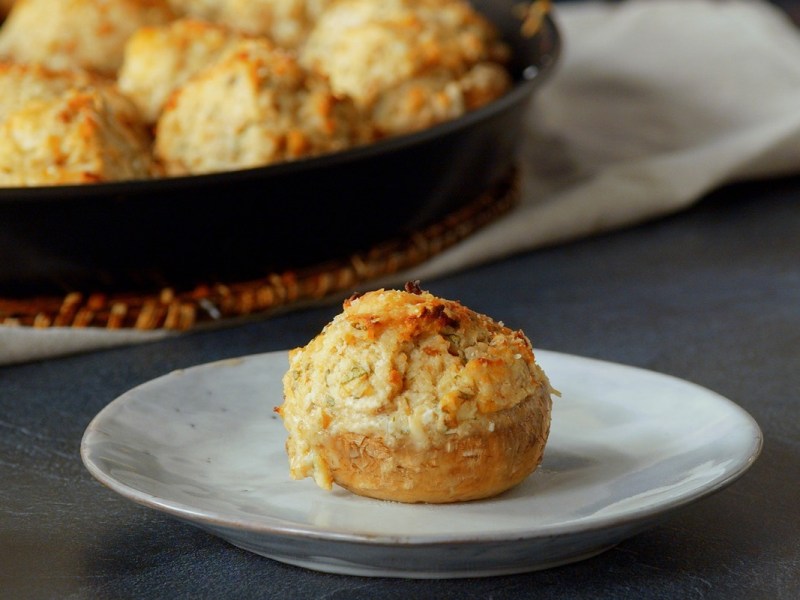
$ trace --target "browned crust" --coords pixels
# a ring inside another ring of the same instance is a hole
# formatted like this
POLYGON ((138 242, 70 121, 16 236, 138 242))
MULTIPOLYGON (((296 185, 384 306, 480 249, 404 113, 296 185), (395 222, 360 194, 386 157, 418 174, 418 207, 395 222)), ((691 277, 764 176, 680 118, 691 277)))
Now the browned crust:
POLYGON ((422 450, 409 445, 391 448, 380 438, 351 433, 335 435, 328 438, 323 451, 335 482, 354 493, 372 498, 410 503, 447 503, 481 499, 497 495, 517 485, 532 473, 541 463, 549 432, 552 402, 548 390, 543 387, 538 395, 530 397, 515 406, 492 415, 494 430, 458 438, 454 436, 442 445, 422 450))

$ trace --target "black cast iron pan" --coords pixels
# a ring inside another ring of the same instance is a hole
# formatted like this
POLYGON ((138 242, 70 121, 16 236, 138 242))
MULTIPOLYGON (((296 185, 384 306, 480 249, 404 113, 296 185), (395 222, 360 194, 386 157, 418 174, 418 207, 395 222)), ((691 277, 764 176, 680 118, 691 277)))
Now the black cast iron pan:
POLYGON ((535 89, 558 60, 559 35, 550 18, 533 38, 522 36, 520 19, 511 11, 517 0, 474 2, 501 30, 513 51, 514 87, 506 96, 463 117, 420 132, 329 155, 241 171, 153 180, 52 187, 0 189, 0 294, 7 297, 71 291, 115 291, 190 286, 218 281, 240 281, 345 256, 425 225, 467 203, 503 179, 514 166, 521 141, 523 116, 535 89))

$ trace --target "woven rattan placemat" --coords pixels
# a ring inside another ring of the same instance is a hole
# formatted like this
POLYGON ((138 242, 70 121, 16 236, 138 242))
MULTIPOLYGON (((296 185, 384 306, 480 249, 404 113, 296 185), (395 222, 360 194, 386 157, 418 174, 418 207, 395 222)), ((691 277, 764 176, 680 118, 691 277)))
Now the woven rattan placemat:
POLYGON ((73 291, 61 296, 39 296, 27 298, 0 298, 0 324, 8 326, 26 326, 38 328, 59 327, 153 330, 188 330, 200 324, 267 314, 322 300, 331 295, 354 291, 355 287, 418 265, 457 243, 511 209, 519 199, 519 178, 516 172, 496 188, 482 193, 474 200, 436 222, 409 235, 388 241, 348 257, 307 268, 266 274, 262 277, 248 281, 207 283, 185 290, 166 287, 151 293, 99 293, 90 291, 73 291))

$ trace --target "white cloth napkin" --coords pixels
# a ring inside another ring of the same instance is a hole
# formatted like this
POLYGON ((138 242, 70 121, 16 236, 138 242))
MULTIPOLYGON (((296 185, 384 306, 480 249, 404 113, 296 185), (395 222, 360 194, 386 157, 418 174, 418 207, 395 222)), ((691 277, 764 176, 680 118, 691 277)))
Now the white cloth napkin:
MULTIPOLYGON (((512 254, 627 226, 684 209, 716 187, 736 181, 800 172, 800 33, 780 9, 761 0, 624 0, 620 2, 580 2, 554 5, 554 17, 563 37, 563 52, 557 69, 536 95, 527 119, 523 157, 523 197, 520 207, 419 267, 374 284, 386 285, 417 278, 423 281, 512 254)), ((37 330, 21 327, 0 327, 0 364, 156 339, 171 334, 154 332, 54 329, 37 330)))
POLYGON ((686 208, 714 188, 737 181, 800 172, 800 32, 776 6, 755 0, 626 0, 620 3, 557 3, 555 16, 563 35, 563 53, 559 70, 537 95, 528 117, 522 164, 524 171, 522 207, 414 271, 423 280, 474 264, 526 250, 631 225, 686 208))

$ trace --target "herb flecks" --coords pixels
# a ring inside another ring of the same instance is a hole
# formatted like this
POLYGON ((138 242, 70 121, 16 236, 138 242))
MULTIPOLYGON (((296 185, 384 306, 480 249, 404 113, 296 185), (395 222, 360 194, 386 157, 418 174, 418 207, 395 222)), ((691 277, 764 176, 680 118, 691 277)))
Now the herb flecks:
POLYGON ((342 381, 344 383, 348 383, 364 376, 368 375, 368 371, 359 365, 355 364, 349 368, 342 381))

